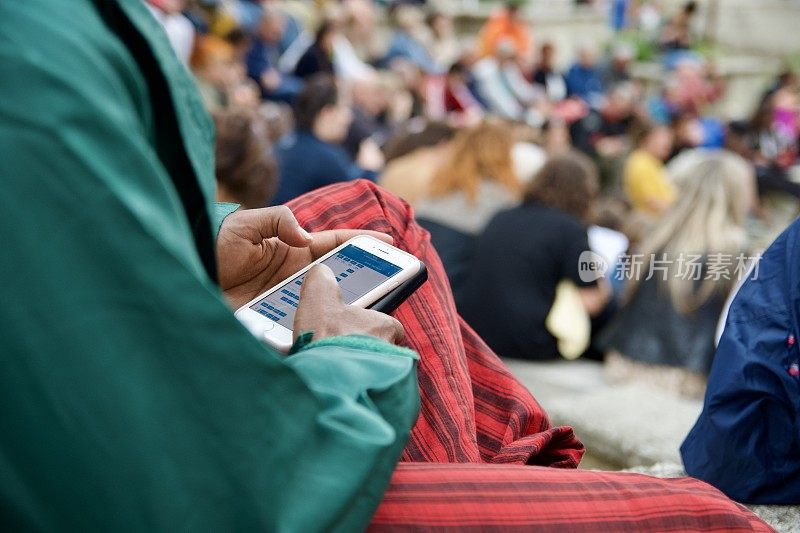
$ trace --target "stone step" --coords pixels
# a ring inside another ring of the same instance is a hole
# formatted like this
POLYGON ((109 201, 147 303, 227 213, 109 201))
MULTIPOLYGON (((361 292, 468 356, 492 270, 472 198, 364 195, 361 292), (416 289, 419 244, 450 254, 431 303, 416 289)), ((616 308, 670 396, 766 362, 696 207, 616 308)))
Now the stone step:
POLYGON ((572 361, 537 363, 514 360, 505 360, 513 373, 524 383, 550 415, 554 423, 572 426, 587 447, 587 453, 602 462, 624 468, 661 463, 680 463, 679 446, 699 415, 702 407, 702 401, 679 398, 658 390, 654 390, 638 385, 611 385, 604 379, 601 364, 594 361, 572 361))
MULTIPOLYGON (((679 453, 679 446, 699 415, 703 402, 676 397, 664 392, 637 385, 612 385, 604 379, 601 364, 593 361, 564 361, 540 363, 515 360, 504 360, 511 370, 533 394, 550 416, 554 424, 572 426, 587 448, 587 454, 580 467, 592 469, 621 470, 665 478, 685 476, 679 453)), ((800 533, 800 506, 757 506, 747 506, 780 533, 800 533)))

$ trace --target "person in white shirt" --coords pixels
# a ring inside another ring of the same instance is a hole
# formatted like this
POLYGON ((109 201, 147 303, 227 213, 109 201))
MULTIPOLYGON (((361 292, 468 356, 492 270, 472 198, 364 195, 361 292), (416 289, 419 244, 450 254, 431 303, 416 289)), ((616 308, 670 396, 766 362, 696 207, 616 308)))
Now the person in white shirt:
POLYGON ((188 66, 194 44, 196 31, 194 26, 188 18, 181 13, 186 6, 186 0, 148 0, 147 5, 151 12, 163 27, 176 54, 184 64, 188 66))

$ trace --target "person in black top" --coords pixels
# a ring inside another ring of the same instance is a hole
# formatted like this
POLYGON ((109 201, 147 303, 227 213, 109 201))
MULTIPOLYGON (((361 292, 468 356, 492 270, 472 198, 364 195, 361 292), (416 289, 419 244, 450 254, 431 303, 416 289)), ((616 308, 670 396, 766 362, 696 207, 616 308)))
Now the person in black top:
POLYGON ((333 21, 324 21, 317 31, 314 43, 305 52, 300 58, 295 66, 294 75, 299 78, 306 79, 319 73, 334 74, 333 58, 334 50, 334 40, 338 29, 333 21))
POLYGON ((571 125, 570 132, 574 145, 577 149, 593 158, 599 159, 621 157, 627 154, 630 149, 629 134, 631 128, 635 121, 638 111, 636 106, 637 92, 636 87, 630 83, 621 83, 612 88, 606 100, 600 109, 593 109, 584 117, 571 125))
POLYGON ((539 62, 532 76, 534 82, 544 88, 549 99, 556 102, 564 99, 567 95, 567 91, 566 82, 562 73, 556 70, 555 66, 555 50, 554 45, 550 42, 546 42, 541 46, 540 53, 539 62))
POLYGON ((458 307, 462 315, 500 356, 529 359, 549 359, 559 357, 556 339, 546 330, 545 321, 553 305, 558 283, 563 280, 572 281, 578 288, 581 300, 589 314, 593 316, 602 311, 610 295, 607 285, 592 281, 584 282, 579 275, 579 258, 589 247, 585 221, 598 188, 597 170, 585 155, 574 152, 549 160, 525 191, 523 204, 495 216, 479 239, 458 307))

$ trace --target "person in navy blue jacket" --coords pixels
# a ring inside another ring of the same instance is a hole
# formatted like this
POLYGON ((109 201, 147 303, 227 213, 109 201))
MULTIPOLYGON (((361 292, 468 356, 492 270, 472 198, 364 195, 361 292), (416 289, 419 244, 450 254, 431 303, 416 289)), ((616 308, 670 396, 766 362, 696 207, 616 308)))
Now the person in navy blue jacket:
POLYGON ((352 112, 347 102, 342 98, 333 78, 327 74, 319 74, 310 78, 294 104, 295 131, 281 139, 277 144, 276 155, 279 172, 278 190, 272 201, 273 205, 282 204, 305 193, 330 184, 362 178, 374 181, 377 177, 377 171, 383 166, 383 157, 377 145, 370 145, 370 139, 363 140, 358 156, 360 165, 354 162, 340 144, 346 137, 352 118, 352 112))
POLYGON ((800 330, 800 220, 796 220, 768 249, 733 301, 710 373, 703 412, 680 448, 687 474, 712 484, 736 501, 761 504, 800 504, 800 353, 798 349, 800 330))
POLYGON ((282 55, 297 37, 299 31, 294 20, 276 8, 272 7, 264 10, 254 36, 252 44, 245 57, 248 76, 259 84, 263 99, 291 103, 303 87, 303 83, 301 79, 280 71, 278 67, 282 55))
POLYGON ((597 63, 597 54, 593 45, 587 42, 581 45, 579 52, 579 59, 567 72, 565 78, 568 96, 574 96, 580 98, 594 108, 599 108, 603 103, 606 88, 603 83, 601 71, 597 63))

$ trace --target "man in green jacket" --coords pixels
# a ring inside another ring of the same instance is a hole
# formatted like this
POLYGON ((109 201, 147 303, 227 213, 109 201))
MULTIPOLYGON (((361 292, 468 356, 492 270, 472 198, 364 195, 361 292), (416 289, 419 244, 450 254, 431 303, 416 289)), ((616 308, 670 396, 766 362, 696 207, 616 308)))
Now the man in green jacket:
POLYGON ((141 0, 5 0, 0 3, 0 417, 0 517, 9 529, 66 530, 356 530, 366 525, 384 491, 417 413, 416 354, 390 343, 402 334, 398 322, 381 314, 342 306, 331 274, 322 267, 309 276, 298 319, 301 328, 315 331, 315 340, 289 359, 264 347, 235 321, 219 287, 226 289, 230 302, 243 302, 354 234, 346 231, 315 234, 309 239, 286 208, 235 213, 219 224, 236 206, 213 206, 213 130, 188 76, 141 0))
MULTIPOLYGON (((213 206, 212 130, 190 79, 170 49, 165 36, 139 0, 0 0, 0 530, 174 531, 178 530, 357 531, 369 524, 378 529, 451 527, 583 530, 670 529, 716 531, 768 529, 708 485, 692 480, 661 481, 642 476, 574 470, 584 449, 569 427, 552 427, 543 410, 466 325, 461 328, 438 259, 432 254, 431 306, 408 303, 401 312, 412 342, 422 353, 422 413, 404 450, 421 401, 416 380, 417 354, 394 345, 404 331, 393 318, 343 305, 330 270, 312 269, 303 286, 294 330, 313 331, 313 342, 296 342, 297 353, 287 358, 264 347, 237 323, 226 303, 241 304, 357 232, 327 231, 307 236, 287 208, 238 212, 230 205, 213 206), (428 463, 397 462, 402 449, 405 458, 428 463)), ((395 221, 377 226, 428 242, 399 203, 362 182, 339 191, 374 206, 363 210, 327 199, 330 209, 303 220, 317 228, 350 225, 356 219, 394 210, 395 221), (337 225, 318 221, 342 215, 337 225)), ((305 197, 293 205, 297 213, 318 211, 319 198, 305 197)))

